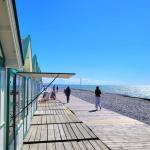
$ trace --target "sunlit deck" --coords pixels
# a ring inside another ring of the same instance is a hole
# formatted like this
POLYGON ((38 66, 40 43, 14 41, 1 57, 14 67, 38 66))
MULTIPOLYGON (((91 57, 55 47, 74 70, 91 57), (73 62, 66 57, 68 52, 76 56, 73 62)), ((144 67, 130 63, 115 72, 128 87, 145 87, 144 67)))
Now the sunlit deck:
MULTIPOLYGON (((92 112, 88 112, 93 109, 94 109, 94 105, 85 101, 71 95, 70 101, 71 102, 65 105, 65 106, 72 110, 81 121, 91 128, 94 133, 98 136, 100 140, 106 144, 110 149, 115 150, 150 150, 150 126, 137 120, 128 117, 104 108, 103 107, 101 111, 92 112)), ((67 101, 66 100, 64 93, 58 92, 60 93, 56 97, 61 100, 63 102, 67 101)))
POLYGON ((31 126, 29 131, 24 141, 23 149, 26 150, 57 150, 81 150, 83 149, 88 150, 86 149, 95 150, 108 150, 109 148, 103 143, 99 139, 89 127, 88 127, 78 119, 74 113, 63 105, 63 103, 57 100, 51 100, 46 102, 38 103, 37 109, 32 120, 31 126))

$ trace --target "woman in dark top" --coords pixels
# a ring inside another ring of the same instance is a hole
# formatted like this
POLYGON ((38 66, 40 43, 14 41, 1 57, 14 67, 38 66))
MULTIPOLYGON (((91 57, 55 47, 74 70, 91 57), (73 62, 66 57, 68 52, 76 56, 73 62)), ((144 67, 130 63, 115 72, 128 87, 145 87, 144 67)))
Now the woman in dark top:
POLYGON ((69 86, 65 89, 65 94, 67 99, 67 103, 69 103, 70 93, 71 95, 71 90, 69 86))
POLYGON ((100 102, 101 90, 100 91, 99 86, 96 86, 95 93, 95 106, 97 111, 99 106, 100 109, 101 111, 101 100, 100 102))

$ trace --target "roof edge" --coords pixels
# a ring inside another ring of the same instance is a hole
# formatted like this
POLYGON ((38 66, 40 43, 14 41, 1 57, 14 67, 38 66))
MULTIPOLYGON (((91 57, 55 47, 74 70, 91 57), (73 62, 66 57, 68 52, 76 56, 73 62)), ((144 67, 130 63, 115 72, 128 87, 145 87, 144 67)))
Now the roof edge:
POLYGON ((20 50, 21 54, 22 65, 24 65, 24 60, 22 47, 21 40, 20 31, 19 27, 19 23, 17 13, 16 4, 15 0, 12 0, 12 3, 14 11, 14 15, 16 24, 17 32, 19 43, 20 50))

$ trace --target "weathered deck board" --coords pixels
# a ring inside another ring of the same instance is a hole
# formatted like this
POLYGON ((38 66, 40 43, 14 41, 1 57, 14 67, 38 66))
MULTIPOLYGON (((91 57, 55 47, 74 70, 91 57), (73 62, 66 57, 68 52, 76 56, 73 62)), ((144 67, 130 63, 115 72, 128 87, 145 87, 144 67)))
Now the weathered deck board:
POLYGON ((62 124, 58 124, 59 130, 61 137, 62 140, 67 140, 64 129, 63 130, 62 124))
POLYGON ((45 115, 39 116, 34 116, 32 121, 32 125, 48 124, 63 123, 73 123, 71 122, 75 123, 78 122, 76 123, 81 123, 81 121, 75 117, 73 119, 69 116, 72 116, 70 114, 66 115, 68 114, 64 115, 49 115, 43 116, 45 115))
POLYGON ((56 150, 65 150, 64 144, 62 142, 58 142, 57 144, 56 142, 56 150))
POLYGON ((42 150, 47 150, 47 144, 45 143, 41 143, 40 145, 39 143, 39 148, 37 149, 42 150))
POLYGON ((55 140, 55 136, 54 127, 53 126, 55 125, 51 124, 53 125, 48 125, 48 140, 50 141, 54 141, 55 140))
POLYGON ((39 144, 34 144, 30 145, 30 150, 38 150, 39 148, 39 144))
POLYGON ((54 143, 47 143, 47 150, 58 150, 56 148, 56 144, 54 143))
POLYGON ((81 150, 80 146, 79 146, 78 142, 71 142, 74 149, 75 150, 81 150))
POLYGON ((23 150, 29 150, 30 149, 30 145, 28 144, 24 144, 23 146, 23 150))
POLYGON ((78 143, 82 150, 87 150, 87 148, 86 148, 84 143, 82 142, 84 141, 82 141, 78 142, 78 143))
POLYGON ((72 139, 72 138, 66 125, 64 124, 62 124, 63 128, 65 134, 67 139, 69 140, 72 139))
POLYGON ((80 139, 84 139, 84 137, 80 131, 79 130, 74 123, 72 124, 70 124, 72 129, 72 132, 74 132, 77 138, 80 139))
POLYGON ((71 142, 64 142, 65 150, 74 150, 73 146, 71 142))

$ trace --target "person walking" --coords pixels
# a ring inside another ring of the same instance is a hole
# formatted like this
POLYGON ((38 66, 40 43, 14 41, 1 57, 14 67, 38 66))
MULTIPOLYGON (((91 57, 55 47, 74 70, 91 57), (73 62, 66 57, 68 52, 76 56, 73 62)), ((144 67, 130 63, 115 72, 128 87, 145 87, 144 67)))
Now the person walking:
POLYGON ((67 103, 69 103, 71 91, 70 87, 68 86, 65 90, 65 94, 67 99, 67 103))
POLYGON ((53 85, 53 91, 55 91, 55 85, 53 85))
POLYGON ((58 85, 56 88, 58 94, 58 85))
POLYGON ((97 111, 99 106, 100 109, 101 111, 101 103, 100 99, 101 95, 101 89, 100 91, 99 86, 96 86, 95 93, 95 106, 97 111))

